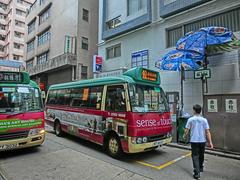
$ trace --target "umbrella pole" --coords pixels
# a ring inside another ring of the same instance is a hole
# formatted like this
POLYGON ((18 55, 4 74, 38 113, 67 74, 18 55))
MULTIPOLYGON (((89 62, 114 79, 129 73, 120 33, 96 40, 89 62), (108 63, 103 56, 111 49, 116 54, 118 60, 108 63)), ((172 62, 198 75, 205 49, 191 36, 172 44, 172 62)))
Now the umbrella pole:
POLYGON ((202 102, 203 100, 202 109, 202 114, 204 115, 205 114, 204 109, 204 90, 205 92, 204 83, 205 83, 204 80, 204 76, 201 77, 202 85, 202 102))
MULTIPOLYGON (((205 74, 202 74, 201 81, 202 79, 202 103, 203 101, 202 108, 202 115, 205 115, 204 108, 205 110, 204 98, 204 94, 207 93, 208 93, 208 86, 207 77, 206 79, 205 74)), ((205 53, 204 65, 204 69, 207 69, 207 65, 208 65, 207 61, 207 57, 205 53)))
POLYGON ((184 69, 181 65, 181 92, 180 90, 181 96, 181 101, 180 114, 180 118, 182 116, 183 112, 184 103, 183 100, 183 88, 184 74, 184 69))

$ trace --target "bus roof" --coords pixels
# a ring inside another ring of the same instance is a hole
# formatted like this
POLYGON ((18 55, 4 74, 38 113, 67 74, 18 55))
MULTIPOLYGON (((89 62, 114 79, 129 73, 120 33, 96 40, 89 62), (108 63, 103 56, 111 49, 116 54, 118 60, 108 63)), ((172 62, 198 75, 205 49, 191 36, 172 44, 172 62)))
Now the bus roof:
POLYGON ((104 85, 110 84, 127 83, 136 83, 146 85, 160 86, 160 77, 159 73, 154 71, 137 67, 139 68, 134 68, 127 71, 122 75, 117 77, 111 76, 113 77, 106 77, 93 79, 85 80, 81 80, 72 82, 64 83, 53 85, 51 85, 49 89, 53 89, 51 90, 58 89, 63 89, 76 87, 80 87, 104 85))
POLYGON ((39 88, 39 87, 36 82, 35 82, 31 80, 29 83, 30 84, 23 83, 25 84, 21 83, 0 83, 1 86, 13 87, 24 86, 29 86, 35 88, 39 88))
POLYGON ((129 78, 131 77, 124 76, 120 76, 118 77, 106 77, 94 79, 85 80, 81 80, 72 82, 58 84, 50 86, 50 89, 62 89, 76 87, 94 86, 110 84, 125 83, 134 83, 133 79, 129 78))

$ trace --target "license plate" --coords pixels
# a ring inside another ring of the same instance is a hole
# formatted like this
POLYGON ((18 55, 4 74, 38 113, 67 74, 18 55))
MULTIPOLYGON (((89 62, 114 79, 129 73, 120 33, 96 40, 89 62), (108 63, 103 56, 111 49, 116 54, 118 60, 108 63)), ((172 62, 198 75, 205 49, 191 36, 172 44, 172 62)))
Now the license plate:
POLYGON ((10 144, 6 145, 0 145, 0 150, 6 150, 13 149, 19 146, 17 145, 19 144, 10 144))
POLYGON ((154 142, 154 146, 159 146, 163 144, 165 142, 162 140, 160 141, 158 141, 154 142))

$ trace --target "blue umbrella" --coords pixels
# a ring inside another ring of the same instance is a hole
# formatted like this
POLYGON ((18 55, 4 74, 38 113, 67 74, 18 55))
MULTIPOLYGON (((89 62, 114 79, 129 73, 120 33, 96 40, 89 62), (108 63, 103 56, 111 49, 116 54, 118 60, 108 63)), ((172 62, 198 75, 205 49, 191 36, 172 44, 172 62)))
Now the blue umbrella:
POLYGON ((187 51, 173 50, 169 52, 159 61, 155 63, 157 64, 155 66, 162 70, 176 71, 187 70, 195 70, 200 68, 202 63, 204 59, 204 55, 199 54, 199 53, 187 51))
POLYGON ((201 55, 205 55, 206 47, 209 45, 219 45, 230 42, 233 40, 233 35, 232 31, 228 30, 227 28, 221 27, 215 27, 213 26, 209 27, 201 28, 199 31, 186 33, 185 36, 179 39, 176 44, 176 48, 179 50, 184 50, 197 52, 203 54, 201 55))
POLYGON ((183 89, 184 71, 187 70, 195 70, 200 68, 203 63, 203 61, 205 58, 205 56, 196 52, 192 51, 193 52, 189 51, 173 50, 169 52, 161 59, 162 60, 156 62, 155 66, 162 70, 177 71, 181 71, 181 108, 180 115, 182 115, 183 105, 183 89))

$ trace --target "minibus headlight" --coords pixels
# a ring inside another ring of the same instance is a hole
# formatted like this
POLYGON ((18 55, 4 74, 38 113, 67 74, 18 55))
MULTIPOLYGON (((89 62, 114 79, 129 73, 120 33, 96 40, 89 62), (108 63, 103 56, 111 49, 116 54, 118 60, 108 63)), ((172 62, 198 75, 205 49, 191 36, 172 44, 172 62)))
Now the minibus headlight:
POLYGON ((46 131, 45 130, 40 128, 35 128, 37 129, 31 129, 29 132, 29 136, 38 135, 38 134, 42 134, 46 131))
POLYGON ((143 142, 141 137, 138 137, 136 142, 138 143, 136 144, 141 144, 143 142))
POLYGON ((135 144, 136 144, 136 137, 132 137, 131 140, 132 143, 135 144))
POLYGON ((171 137, 171 133, 167 133, 167 138, 170 138, 171 137))
POLYGON ((142 139, 143 143, 144 143, 148 142, 148 138, 147 137, 143 137, 142 139))

